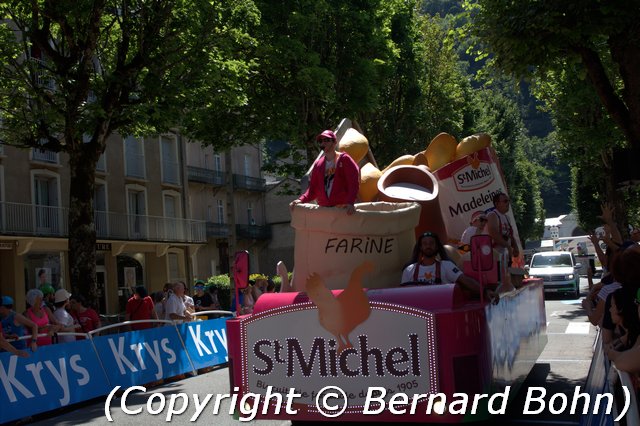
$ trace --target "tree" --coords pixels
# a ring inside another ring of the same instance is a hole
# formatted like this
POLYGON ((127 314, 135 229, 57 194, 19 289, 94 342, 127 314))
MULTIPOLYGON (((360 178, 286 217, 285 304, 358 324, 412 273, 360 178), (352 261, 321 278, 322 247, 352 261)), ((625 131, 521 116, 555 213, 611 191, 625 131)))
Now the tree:
POLYGON ((261 130, 266 139, 289 141, 292 148, 283 155, 296 155, 299 148, 307 151, 307 161, 297 157, 294 162, 295 174, 300 175, 308 163, 313 161, 319 151, 314 138, 321 130, 335 127, 343 117, 356 118, 379 107, 384 79, 396 54, 396 48, 389 35, 391 22, 404 2, 398 0, 354 1, 303 0, 294 2, 259 0, 257 4, 261 12, 261 22, 257 36, 261 41, 256 57, 259 64, 251 91, 251 108, 254 114, 264 117, 261 130))
POLYGON ((506 2, 498 0, 469 0, 464 4, 470 12, 472 33, 486 46, 484 53, 492 55, 492 60, 500 69, 518 76, 531 76, 547 70, 565 66, 579 68, 583 75, 592 86, 605 109, 622 133, 631 147, 640 148, 640 8, 637 1, 625 2, 602 2, 595 0, 542 1, 526 0, 515 2, 506 2))
POLYGON ((223 146, 231 144, 240 129, 237 111, 246 103, 245 88, 251 65, 248 55, 255 46, 247 31, 258 20, 258 13, 250 1, 236 0, 213 2, 202 0, 132 0, 124 2, 113 0, 13 0, 0 3, 2 23, 0 28, 0 112, 2 119, 0 137, 4 143, 25 147, 35 147, 68 154, 70 175, 69 244, 69 265, 73 291, 95 300, 95 231, 93 208, 95 168, 111 134, 155 134, 176 128, 203 141, 223 146))
POLYGON ((378 108, 374 111, 361 113, 358 118, 363 127, 370 131, 367 136, 374 152, 381 165, 389 163, 399 156, 423 151, 434 136, 441 132, 451 133, 459 139, 465 136, 465 114, 471 103, 472 96, 467 77, 462 72, 452 39, 448 35, 446 23, 438 17, 420 16, 414 7, 407 7, 398 11, 392 21, 391 38, 397 48, 398 55, 390 64, 387 74, 382 82, 382 95, 378 108))

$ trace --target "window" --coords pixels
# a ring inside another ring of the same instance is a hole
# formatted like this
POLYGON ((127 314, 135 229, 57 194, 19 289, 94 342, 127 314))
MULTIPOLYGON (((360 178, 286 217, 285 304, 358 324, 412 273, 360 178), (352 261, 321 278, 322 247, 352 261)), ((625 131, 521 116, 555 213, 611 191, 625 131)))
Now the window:
POLYGON ((250 225, 255 225, 255 220, 253 216, 253 207, 252 202, 247 202, 247 223, 250 225))
POLYGON ((225 222, 224 205, 223 201, 219 199, 218 201, 217 199, 217 210, 218 220, 218 224, 224 224, 225 222))
POLYGON ((165 217, 164 224, 165 239, 172 240, 183 240, 185 233, 183 227, 183 222, 177 219, 181 218, 180 205, 179 203, 180 199, 180 194, 174 191, 164 191, 163 194, 164 216, 165 217))
POLYGON ((39 234, 50 235, 58 235, 61 233, 62 213, 59 207, 59 179, 57 174, 47 171, 40 170, 32 172, 33 191, 32 195, 34 210, 35 232, 39 234))
POLYGON ((146 177, 144 155, 144 143, 142 139, 138 139, 128 135, 124 142, 125 150, 124 148, 125 156, 125 174, 127 177, 131 177, 143 179, 146 177))
POLYGON ((244 157, 244 175, 247 176, 251 176, 251 157, 249 154, 245 154, 244 157))
POLYGON ((93 204, 94 206, 94 219, 97 237, 105 238, 109 236, 108 222, 107 191, 106 185, 104 181, 96 180, 93 204))
POLYGON ((179 262, 177 253, 168 253, 169 275, 170 281, 172 282, 177 281, 180 274, 179 262))
POLYGON ((207 211, 206 220, 209 222, 213 222, 214 218, 213 220, 214 213, 213 215, 213 207, 212 205, 208 205, 207 207, 207 211))
POLYGON ((96 165, 96 171, 102 172, 106 172, 106 153, 103 152, 99 158, 99 159, 96 165))
MULTIPOLYGON (((185 266, 184 251, 177 249, 171 249, 167 254, 167 259, 168 273, 169 281, 173 282, 178 281, 183 281, 188 284, 185 275, 185 266)), ((189 295, 191 288, 187 292, 189 295)))
POLYGON ((128 210, 129 214, 128 218, 129 228, 129 238, 134 239, 146 239, 148 234, 147 228, 146 203, 146 192, 144 188, 137 185, 129 185, 127 189, 127 194, 128 210))
POLYGON ((175 136, 161 136, 160 139, 162 162, 162 176, 163 182, 175 185, 180 185, 178 145, 175 136))
POLYGON ((218 171, 222 171, 221 158, 222 157, 218 154, 215 154, 214 157, 214 170, 218 171))

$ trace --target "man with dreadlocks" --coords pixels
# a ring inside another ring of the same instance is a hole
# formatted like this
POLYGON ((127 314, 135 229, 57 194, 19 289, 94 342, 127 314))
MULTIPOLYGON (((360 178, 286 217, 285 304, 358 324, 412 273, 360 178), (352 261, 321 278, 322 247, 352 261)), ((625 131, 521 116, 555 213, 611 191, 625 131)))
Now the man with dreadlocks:
MULTIPOLYGON (((405 267, 403 271, 401 283, 404 284, 412 283, 428 285, 433 285, 450 283, 454 283, 471 292, 476 295, 480 295, 480 284, 474 279, 466 275, 460 270, 456 266, 453 262, 449 260, 444 247, 435 233, 430 232, 426 232, 418 237, 413 252, 412 259, 405 267)), ((490 289, 485 288, 485 296, 494 303, 497 302, 497 294, 490 289)))

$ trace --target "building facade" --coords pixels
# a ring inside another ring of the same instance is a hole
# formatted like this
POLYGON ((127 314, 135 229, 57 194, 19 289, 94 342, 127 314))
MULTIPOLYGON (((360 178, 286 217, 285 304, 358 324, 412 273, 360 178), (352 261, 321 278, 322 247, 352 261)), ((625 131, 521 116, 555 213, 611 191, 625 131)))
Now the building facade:
MULTIPOLYGON (((229 271, 229 262, 236 250, 248 250, 256 259, 270 237, 270 227, 266 225, 264 211, 265 184, 260 171, 260 149, 249 146, 234 148, 226 153, 215 153, 211 148, 190 142, 178 134, 171 133, 157 137, 143 138, 112 136, 97 166, 94 200, 94 217, 97 236, 97 279, 100 314, 121 314, 132 287, 143 284, 150 292, 161 290, 165 283, 182 280, 186 282, 229 271)), ((70 288, 67 255, 69 188, 68 158, 65 154, 33 149, 26 150, 0 144, 0 286, 2 294, 14 297, 18 311, 24 308, 26 291, 48 282, 56 288, 70 288)))

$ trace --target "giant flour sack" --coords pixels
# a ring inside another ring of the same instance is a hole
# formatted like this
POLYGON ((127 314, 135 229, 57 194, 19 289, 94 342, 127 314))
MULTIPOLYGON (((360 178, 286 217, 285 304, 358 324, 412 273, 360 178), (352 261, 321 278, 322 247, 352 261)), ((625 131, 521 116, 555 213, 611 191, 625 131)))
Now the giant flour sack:
POLYGON ((305 291, 305 283, 310 274, 317 273, 322 277, 325 286, 330 289, 344 289, 348 283, 352 270, 365 261, 372 261, 376 270, 367 277, 362 287, 369 288, 395 287, 400 284, 403 265, 409 261, 415 241, 414 230, 420 216, 420 206, 416 203, 397 203, 375 202, 356 204, 356 213, 350 216, 346 214, 345 209, 320 207, 312 204, 299 204, 293 209, 291 224, 295 230, 294 274, 291 291, 305 291))

